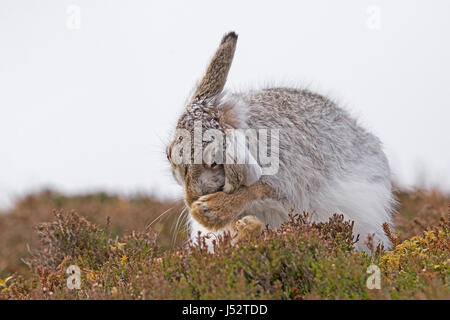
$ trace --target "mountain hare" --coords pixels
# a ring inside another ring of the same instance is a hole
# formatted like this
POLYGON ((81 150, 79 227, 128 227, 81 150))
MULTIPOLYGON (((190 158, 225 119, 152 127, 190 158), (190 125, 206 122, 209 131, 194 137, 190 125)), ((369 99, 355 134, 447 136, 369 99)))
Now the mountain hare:
POLYGON ((374 234, 374 239, 389 248, 390 243, 382 228, 383 223, 391 223, 393 200, 388 162, 376 137, 359 126, 349 114, 327 98, 309 91, 284 87, 271 88, 240 93, 225 93, 223 90, 235 51, 237 36, 233 31, 224 36, 202 79, 198 84, 178 121, 175 134, 167 150, 167 154, 174 177, 185 188, 185 201, 190 213, 191 238, 195 238, 200 231, 204 235, 230 231, 236 240, 260 234, 263 227, 277 228, 288 219, 289 213, 308 212, 314 221, 326 221, 334 213, 344 214, 345 218, 356 222, 354 233, 360 235, 360 240, 356 245, 358 250, 365 250, 364 241, 368 234, 374 234), (267 163, 267 154, 271 154, 272 163, 267 163), (263 152, 255 149, 265 145, 263 152))

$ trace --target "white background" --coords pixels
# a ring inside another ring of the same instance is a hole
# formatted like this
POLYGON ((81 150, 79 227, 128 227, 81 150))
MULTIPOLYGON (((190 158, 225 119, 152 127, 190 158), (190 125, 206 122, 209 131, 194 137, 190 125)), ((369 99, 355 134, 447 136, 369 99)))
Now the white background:
POLYGON ((238 46, 227 89, 253 88, 269 84, 304 85, 337 99, 368 128, 382 139, 393 170, 395 181, 405 188, 420 183, 450 191, 450 2, 445 0, 421 1, 364 0, 256 1, 114 1, 110 0, 34 1, 0 0, 0 206, 6 207, 18 196, 47 186, 70 193, 104 190, 122 193, 146 192, 165 197, 177 196, 181 194, 170 174, 163 149, 185 101, 225 32, 235 30, 239 35, 238 46), (66 11, 70 5, 80 6, 80 29, 69 28, 72 15, 66 11), (371 13, 371 5, 380 10, 380 21, 371 13))

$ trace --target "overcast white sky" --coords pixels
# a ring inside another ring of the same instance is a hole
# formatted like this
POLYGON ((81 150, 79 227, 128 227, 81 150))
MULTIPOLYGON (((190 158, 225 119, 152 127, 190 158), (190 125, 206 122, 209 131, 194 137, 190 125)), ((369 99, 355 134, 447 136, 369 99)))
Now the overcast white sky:
POLYGON ((229 89, 256 87, 267 84, 308 85, 312 88, 336 98, 382 140, 396 179, 404 186, 412 186, 423 174, 428 184, 450 190, 450 1, 373 0, 247 1, 203 1, 21 0, 0 0, 0 206, 8 205, 17 196, 47 186, 69 193, 102 190, 127 193, 152 192, 162 196, 174 196, 181 193, 170 174, 164 153, 164 145, 190 91, 202 72, 224 33, 234 29, 239 35, 238 46, 228 84, 229 89), (80 8, 80 28, 76 29, 76 19, 70 5, 80 8))

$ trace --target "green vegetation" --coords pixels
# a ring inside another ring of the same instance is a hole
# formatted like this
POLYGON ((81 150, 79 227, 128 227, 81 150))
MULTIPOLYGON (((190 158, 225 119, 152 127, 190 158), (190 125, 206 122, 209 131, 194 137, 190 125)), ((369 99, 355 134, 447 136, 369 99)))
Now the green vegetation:
POLYGON ((50 192, 34 196, 30 206, 30 198, 25 199, 11 212, 0 216, 0 231, 8 225, 12 229, 0 235, 2 250, 8 242, 15 248, 25 247, 24 239, 31 242, 29 252, 19 251, 22 256, 0 254, 0 260, 5 266, 0 275, 0 298, 5 299, 449 299, 450 261, 450 225, 448 217, 448 198, 435 192, 416 192, 398 194, 402 205, 397 216, 397 235, 388 234, 396 245, 392 251, 385 251, 367 239, 367 244, 373 255, 357 252, 353 248, 352 224, 336 214, 327 223, 311 223, 306 215, 296 215, 278 231, 267 230, 258 238, 232 247, 229 237, 214 239, 215 254, 208 252, 204 239, 199 238, 196 244, 185 247, 179 245, 183 239, 183 231, 175 245, 171 245, 179 208, 171 215, 155 220, 160 213, 175 205, 144 198, 126 200, 104 195, 77 198, 58 196, 50 192), (14 225, 11 221, 19 222, 24 212, 31 215, 34 211, 52 222, 40 222, 35 228, 35 237, 17 236, 28 224, 14 225), (366 282, 369 276, 366 269, 372 264, 379 266, 381 271, 381 289, 367 289, 366 282), (72 264, 82 269, 80 290, 67 288, 67 269, 72 264), (77 208, 86 218, 72 211, 54 210, 52 219, 41 212, 52 207, 77 208), (140 208, 152 219, 146 223, 139 221, 139 228, 130 228, 134 219, 144 219, 140 208), (113 218, 107 218, 101 212, 109 212, 113 218), (158 212, 149 214, 147 206, 158 212), (20 258, 26 263, 17 263, 20 258))

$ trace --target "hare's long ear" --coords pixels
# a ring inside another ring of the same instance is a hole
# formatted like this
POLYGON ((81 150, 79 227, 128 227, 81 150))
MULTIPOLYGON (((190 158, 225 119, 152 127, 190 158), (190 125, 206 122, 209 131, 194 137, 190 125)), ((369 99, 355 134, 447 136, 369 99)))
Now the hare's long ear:
POLYGON ((226 131, 226 157, 224 166, 225 176, 225 182, 224 191, 228 193, 232 193, 238 189, 242 185, 249 186, 257 182, 260 178, 262 174, 262 170, 255 157, 257 157, 256 150, 251 146, 255 147, 255 140, 250 139, 248 147, 247 144, 247 135, 240 130, 231 129, 226 131))
POLYGON ((212 58, 206 71, 202 79, 198 85, 192 98, 192 100, 198 99, 202 100, 210 98, 220 93, 225 85, 227 77, 233 58, 236 46, 237 38, 238 37, 235 32, 230 32, 223 37, 220 45, 212 58))

